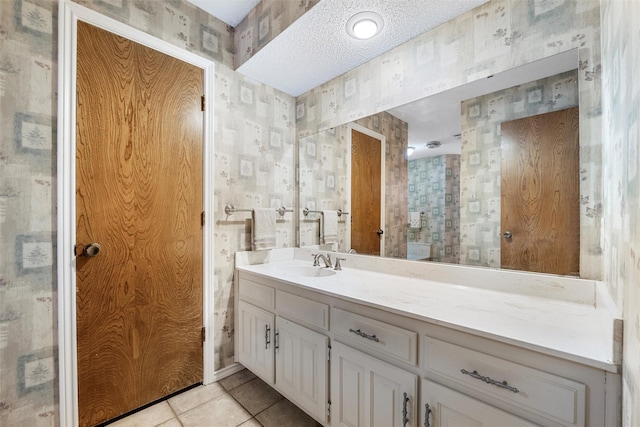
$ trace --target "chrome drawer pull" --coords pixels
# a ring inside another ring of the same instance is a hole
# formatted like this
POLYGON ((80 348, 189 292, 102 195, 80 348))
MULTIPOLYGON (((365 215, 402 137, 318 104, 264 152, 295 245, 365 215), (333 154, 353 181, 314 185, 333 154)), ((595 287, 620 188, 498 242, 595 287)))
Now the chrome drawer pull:
POLYGON ((511 391, 518 394, 519 390, 516 388, 511 386, 505 381, 500 382, 485 376, 481 376, 477 371, 470 372, 464 369, 461 369, 460 373, 467 375, 471 376, 471 377, 482 381, 488 384, 494 385, 500 388, 506 389, 511 391))
POLYGON ((432 412, 432 411, 428 403, 425 403, 425 416, 424 427, 430 427, 430 416, 432 412))
POLYGON ((265 325, 265 349, 268 349, 270 342, 270 329, 269 325, 265 325))
POLYGON ((409 421, 409 420, 407 416, 408 415, 407 406, 409 402, 409 398, 406 392, 404 392, 403 395, 403 408, 402 412, 403 418, 403 427, 405 427, 409 421))
POLYGON ((350 328, 349 331, 350 332, 362 337, 373 341, 377 342, 381 341, 376 337, 375 333, 374 335, 369 335, 361 331, 360 329, 356 330, 350 328))

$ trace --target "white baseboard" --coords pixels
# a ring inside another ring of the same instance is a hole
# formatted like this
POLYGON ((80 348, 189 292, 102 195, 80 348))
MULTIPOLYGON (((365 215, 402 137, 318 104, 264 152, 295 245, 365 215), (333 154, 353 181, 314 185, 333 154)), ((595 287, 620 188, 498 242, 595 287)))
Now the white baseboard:
POLYGON ((211 383, 216 382, 227 377, 236 373, 244 369, 244 366, 239 363, 235 363, 231 365, 216 371, 213 373, 213 377, 211 383))

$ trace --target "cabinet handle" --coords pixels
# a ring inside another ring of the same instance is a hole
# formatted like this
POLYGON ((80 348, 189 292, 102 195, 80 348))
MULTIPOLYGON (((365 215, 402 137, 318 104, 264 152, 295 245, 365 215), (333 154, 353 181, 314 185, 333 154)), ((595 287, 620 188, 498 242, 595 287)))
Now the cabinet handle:
POLYGON ((427 403, 425 403, 425 414, 424 427, 430 427, 430 416, 432 411, 429 404, 427 403))
POLYGON ((409 402, 409 398, 406 392, 404 392, 403 395, 403 407, 402 411, 403 421, 403 427, 405 427, 409 421, 407 407, 409 402))
POLYGON ((355 334, 359 336, 373 341, 377 342, 381 341, 376 337, 375 333, 374 335, 369 335, 361 331, 360 329, 356 330, 350 328, 349 331, 350 332, 355 334))
POLYGON ((470 372, 464 369, 460 369, 462 374, 471 376, 471 377, 482 381, 488 384, 494 385, 500 388, 506 389, 515 393, 519 393, 518 389, 509 385, 506 380, 501 382, 493 379, 489 377, 480 375, 477 371, 470 372))
POLYGON ((270 342, 270 329, 269 325, 265 325, 265 349, 268 349, 270 342))
POLYGON ((274 340, 275 342, 274 349, 277 350, 279 349, 279 332, 276 332, 274 335, 274 340))

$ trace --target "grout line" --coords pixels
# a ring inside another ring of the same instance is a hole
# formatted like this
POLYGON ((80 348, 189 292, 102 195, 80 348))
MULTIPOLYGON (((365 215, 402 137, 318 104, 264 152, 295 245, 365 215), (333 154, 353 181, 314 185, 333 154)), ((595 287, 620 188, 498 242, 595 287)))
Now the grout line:
MULTIPOLYGON (((168 399, 166 402, 170 409, 173 413, 174 415, 174 419, 177 420, 181 427, 185 427, 184 426, 181 421, 178 414, 177 414, 175 410, 170 403, 168 399)), ((163 423, 159 424, 162 425, 163 423)))

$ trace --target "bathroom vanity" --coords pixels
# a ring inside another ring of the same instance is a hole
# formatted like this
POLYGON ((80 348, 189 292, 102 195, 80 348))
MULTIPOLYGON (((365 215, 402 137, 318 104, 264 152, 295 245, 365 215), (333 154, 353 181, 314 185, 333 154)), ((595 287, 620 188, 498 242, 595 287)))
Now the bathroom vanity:
POLYGON ((618 416, 621 322, 598 282, 564 277, 342 254, 342 271, 313 266, 312 250, 296 249, 236 253, 237 285, 236 354, 239 362, 325 426, 382 426, 386 427, 479 425, 492 426, 618 426, 618 416))

